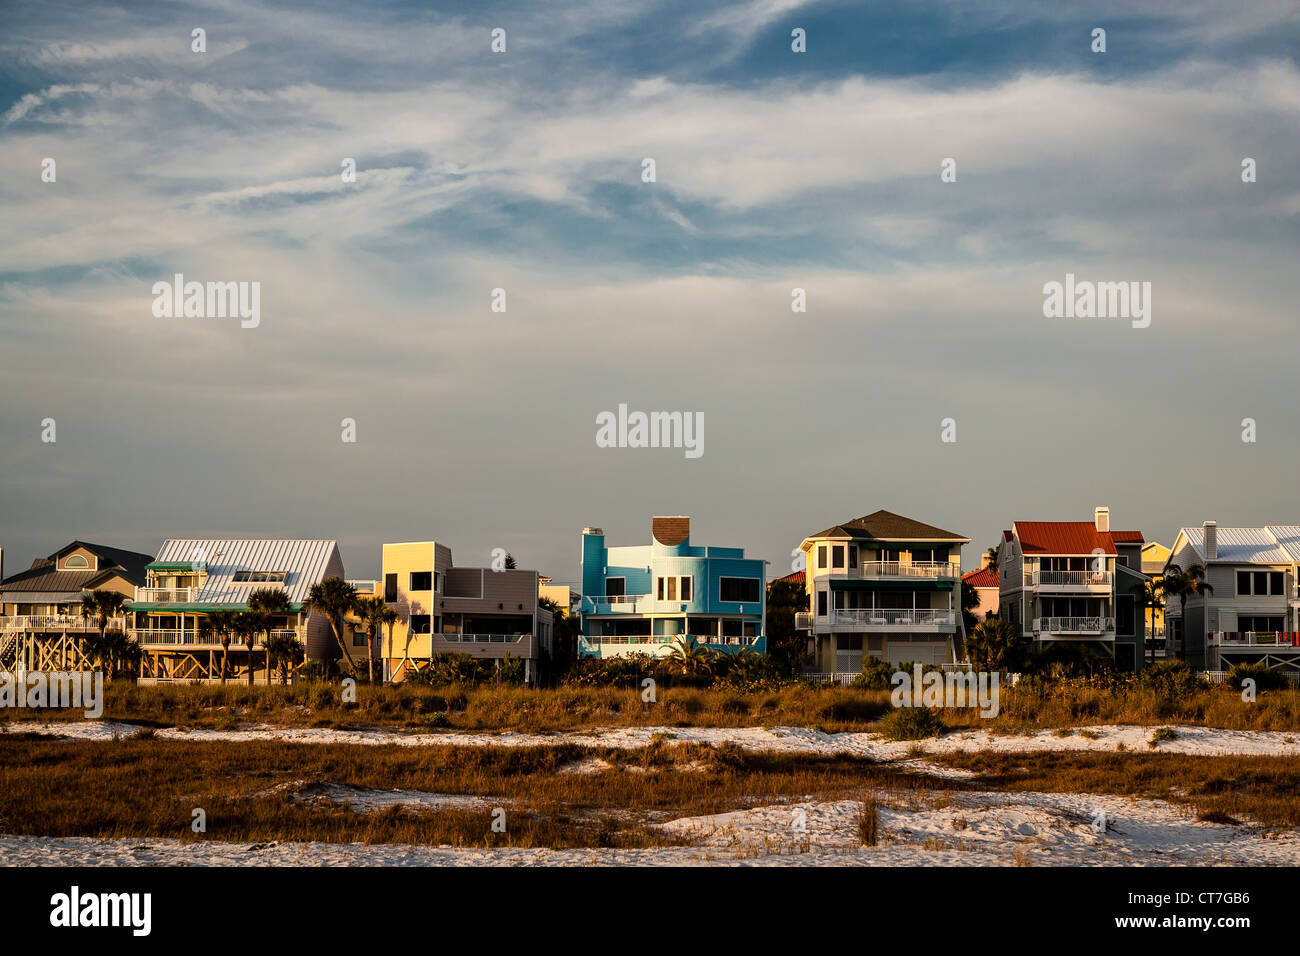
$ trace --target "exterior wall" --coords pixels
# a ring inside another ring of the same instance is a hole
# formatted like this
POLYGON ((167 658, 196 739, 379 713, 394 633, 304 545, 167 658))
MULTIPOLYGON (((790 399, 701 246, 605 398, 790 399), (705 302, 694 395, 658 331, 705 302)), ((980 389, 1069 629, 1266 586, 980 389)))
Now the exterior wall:
POLYGON ((970 611, 977 621, 984 621, 990 614, 997 615, 1000 605, 1000 593, 999 588, 976 588, 975 590, 979 598, 979 603, 970 611))

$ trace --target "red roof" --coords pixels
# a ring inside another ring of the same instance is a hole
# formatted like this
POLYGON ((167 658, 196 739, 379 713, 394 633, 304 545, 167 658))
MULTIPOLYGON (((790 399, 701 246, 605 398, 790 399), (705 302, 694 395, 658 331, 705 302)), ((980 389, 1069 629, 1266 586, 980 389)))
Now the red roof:
POLYGON ((798 570, 775 580, 777 581, 788 582, 804 585, 806 576, 804 570, 798 570))
POLYGON ((991 565, 962 575, 962 581, 976 588, 995 588, 999 586, 999 578, 997 566, 991 565))
POLYGON ((1143 541, 1142 533, 1133 531, 1098 532, 1092 521, 1052 522, 1017 522, 1013 527, 1020 540, 1024 554, 1089 555, 1099 551, 1108 555, 1116 554, 1115 542, 1131 543, 1143 541))

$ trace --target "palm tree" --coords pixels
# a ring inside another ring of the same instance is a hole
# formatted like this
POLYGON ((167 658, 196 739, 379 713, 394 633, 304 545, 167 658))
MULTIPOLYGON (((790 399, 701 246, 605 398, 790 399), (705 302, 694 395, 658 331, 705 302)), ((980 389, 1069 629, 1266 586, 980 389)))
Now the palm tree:
MULTIPOLYGON (((1144 610, 1150 609, 1151 618, 1151 633, 1154 634, 1155 616, 1155 611, 1163 606, 1163 583, 1152 578, 1140 584, 1134 585, 1131 590, 1135 596, 1137 605, 1144 610)), ((1153 664, 1155 660, 1155 645, 1153 640, 1150 644, 1150 660, 1153 664)))
POLYGON ((968 658, 975 669, 987 671, 1002 671, 1010 666, 1015 658, 1019 641, 1017 629, 1010 621, 996 618, 989 618, 978 623, 966 640, 968 658))
POLYGON ((1185 611, 1187 602, 1191 597, 1213 594, 1214 588, 1206 582, 1206 568, 1200 564, 1193 564, 1185 569, 1176 564, 1169 564, 1164 572, 1162 589, 1166 597, 1177 596, 1180 602, 1180 626, 1182 638, 1179 654, 1181 659, 1186 659, 1186 641, 1187 635, 1185 611))
POLYGON ((712 672, 715 655, 706 647, 699 644, 694 635, 682 635, 669 645, 669 652, 664 659, 670 669, 683 674, 708 674, 712 672))
MULTIPOLYGON (((109 620, 121 613, 125 605, 125 596, 118 592, 103 590, 96 590, 87 594, 83 593, 80 611, 82 619, 94 620, 98 629, 100 645, 104 640, 104 636, 109 620)), ((82 643, 84 651, 84 639, 82 643)))
POLYGON ((513 570, 517 569, 517 564, 511 553, 507 552, 504 563, 505 570, 513 570))
POLYGON ((228 670, 228 654, 236 619, 238 612, 231 610, 217 610, 209 612, 206 621, 206 629, 216 634, 222 647, 222 658, 220 680, 223 685, 226 681, 228 670))
MULTIPOLYGON (((258 630, 264 637, 264 649, 268 645, 271 630, 279 617, 290 614, 290 604, 286 591, 276 588, 257 588, 248 595, 248 605, 250 612, 257 615, 258 630)), ((252 648, 250 643, 249 652, 250 659, 249 686, 253 685, 252 648)), ((271 682, 271 665, 269 655, 267 661, 267 684, 271 682)))
POLYGON ((87 640, 86 655, 104 671, 105 679, 109 681, 113 679, 118 668, 126 669, 139 664, 142 652, 137 642, 120 629, 111 629, 87 640))
POLYGON ((268 669, 274 666, 278 668, 282 685, 287 685, 291 665, 296 663, 301 659, 303 652, 303 645, 296 637, 286 633, 279 633, 268 637, 265 647, 267 655, 268 669))
POLYGON ((399 619, 396 610, 385 603, 381 596, 358 597, 355 610, 360 619, 360 624, 365 628, 368 638, 369 681, 374 684, 374 661, 378 651, 377 636, 385 623, 394 623, 399 619))
POLYGON ((329 578, 312 585, 303 607, 310 612, 314 611, 326 617, 337 644, 341 651, 349 674, 355 675, 356 667, 342 635, 342 621, 345 615, 354 609, 357 597, 355 588, 340 578, 329 578))
POLYGON ((264 627, 269 616, 257 611, 236 611, 234 615, 231 629, 235 637, 247 646, 248 656, 249 680, 250 687, 253 682, 253 648, 257 635, 264 627))

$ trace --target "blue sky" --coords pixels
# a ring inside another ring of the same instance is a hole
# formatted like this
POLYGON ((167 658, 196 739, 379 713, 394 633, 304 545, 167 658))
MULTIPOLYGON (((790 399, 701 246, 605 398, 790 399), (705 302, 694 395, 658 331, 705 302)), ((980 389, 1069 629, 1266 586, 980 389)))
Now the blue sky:
POLYGON ((1300 17, 1293 3, 806 3, 759 0, 734 4, 173 4, 7 4, 0 13, 0 401, 0 539, 9 572, 75 538, 149 551, 172 534, 338 537, 351 576, 376 574, 381 541, 431 537, 451 544, 460 563, 483 563, 497 546, 562 581, 575 578, 579 529, 600 524, 615 544, 644 541, 652 513, 691 513, 698 542, 744 546, 782 572, 803 535, 882 507, 974 537, 968 564, 1014 519, 1079 520, 1106 503, 1116 524, 1169 543, 1180 525, 1296 522, 1295 264, 1300 228, 1300 17), (1151 281, 1153 324, 1043 318, 1041 286, 1069 272, 1098 281, 1151 281), (153 317, 151 286, 179 271, 194 280, 261 282, 262 324, 153 317), (596 447, 594 417, 619 406, 704 413, 706 453, 596 447), (793 287, 807 289, 808 313, 790 313, 793 287), (491 289, 507 289, 508 312, 489 311, 491 289), (1258 161, 1258 182, 1240 182, 1242 157, 1258 161), (507 30, 507 53, 489 51, 492 28, 507 30), (341 419, 357 420, 357 443, 340 442, 341 419), (941 420, 957 420, 957 443, 940 443, 941 420), (207 30, 207 53, 190 52, 192 28, 207 30), (1107 53, 1090 51, 1092 28, 1107 29, 1107 53), (807 54, 790 52, 793 28, 807 30, 807 54), (939 182, 944 157, 957 159, 957 182, 939 182), (1240 442, 1244 417, 1258 421, 1258 442, 1240 442), (356 158, 357 182, 340 181, 342 158, 356 158), (42 158, 57 160, 57 182, 40 181, 42 158), (642 158, 656 159, 657 182, 640 181, 642 158), (57 442, 40 441, 44 418, 57 420, 57 442))

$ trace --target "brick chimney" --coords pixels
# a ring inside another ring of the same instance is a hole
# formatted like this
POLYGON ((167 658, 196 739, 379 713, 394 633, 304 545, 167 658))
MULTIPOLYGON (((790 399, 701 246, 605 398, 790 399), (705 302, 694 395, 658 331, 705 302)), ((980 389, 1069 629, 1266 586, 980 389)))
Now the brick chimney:
POLYGON ((1109 532, 1109 508, 1106 506, 1099 506, 1095 508, 1094 517, 1096 531, 1101 532, 1109 532))
POLYGON ((1208 561, 1217 559, 1217 522, 1212 520, 1203 522, 1204 548, 1204 557, 1208 561))

